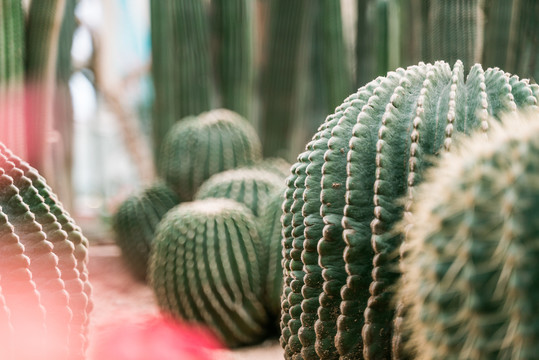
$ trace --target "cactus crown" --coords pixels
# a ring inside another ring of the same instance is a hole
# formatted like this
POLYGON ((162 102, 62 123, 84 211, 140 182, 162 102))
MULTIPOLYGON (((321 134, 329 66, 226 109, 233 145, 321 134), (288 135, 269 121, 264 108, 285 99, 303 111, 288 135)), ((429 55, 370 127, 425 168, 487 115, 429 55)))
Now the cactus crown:
POLYGON ((337 354, 350 358, 391 358, 391 335, 400 336, 391 326, 395 311, 390 300, 393 294, 393 285, 399 277, 397 251, 402 241, 401 235, 391 232, 396 222, 408 212, 414 200, 415 187, 421 180, 424 169, 430 166, 432 156, 449 150, 458 138, 477 129, 484 132, 488 130, 488 115, 498 116, 502 112, 537 104, 537 86, 495 68, 485 70, 478 64, 473 66, 465 79, 462 63, 458 60, 453 68, 443 62, 419 65, 397 70, 370 82, 348 98, 326 119, 293 166, 283 207, 283 245, 285 282, 281 324, 282 333, 281 340, 287 358, 297 357, 330 359, 337 354), (405 197, 404 203, 398 202, 401 197, 405 197))
POLYGON ((411 342, 418 350, 416 356, 420 359, 495 358, 532 358, 537 354, 539 333, 536 326, 539 316, 535 310, 534 302, 539 294, 539 274, 537 245, 539 225, 535 218, 539 210, 539 111, 520 118, 513 116, 505 118, 502 126, 495 124, 489 133, 489 142, 477 135, 461 144, 455 153, 445 155, 427 175, 428 181, 420 186, 413 210, 414 215, 406 221, 408 250, 403 262, 404 275, 401 290, 404 299, 410 299, 410 310, 405 322, 412 333, 411 342))
POLYGON ((161 149, 161 155, 157 165, 159 174, 173 190, 177 192, 182 201, 191 200, 200 185, 213 174, 229 169, 252 164, 261 157, 261 144, 253 127, 241 116, 231 111, 224 109, 218 109, 201 114, 196 117, 188 117, 174 125, 166 136, 161 149))

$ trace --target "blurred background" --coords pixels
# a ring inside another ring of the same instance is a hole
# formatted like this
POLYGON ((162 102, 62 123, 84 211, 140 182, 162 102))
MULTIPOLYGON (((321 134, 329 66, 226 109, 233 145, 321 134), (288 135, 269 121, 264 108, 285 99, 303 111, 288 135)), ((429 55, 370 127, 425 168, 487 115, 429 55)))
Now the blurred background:
POLYGON ((186 116, 221 107, 237 111, 254 125, 263 143, 264 156, 281 156, 292 163, 327 115, 360 87, 388 71, 418 63, 443 60, 452 64, 461 58, 466 69, 478 61, 486 68, 495 66, 536 82, 539 76, 539 1, 532 0, 25 0, 0 0, 0 140, 41 172, 93 242, 109 240, 110 218, 119 204, 133 191, 155 180, 155 160, 159 155, 159 147, 168 129, 186 116))

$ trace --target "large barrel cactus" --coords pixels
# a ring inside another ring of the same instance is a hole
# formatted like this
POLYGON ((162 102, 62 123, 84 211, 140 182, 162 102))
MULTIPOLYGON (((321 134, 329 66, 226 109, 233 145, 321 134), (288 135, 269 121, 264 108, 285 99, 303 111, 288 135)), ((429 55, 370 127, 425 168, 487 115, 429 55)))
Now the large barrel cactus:
POLYGON ((126 264, 131 272, 137 279, 146 280, 147 272, 147 267, 154 235, 156 227, 166 213, 173 207, 180 203, 175 193, 163 183, 157 183, 129 197, 121 204, 113 218, 113 227, 115 234, 115 240, 121 251, 126 264))
POLYGON ((258 255, 261 249, 261 245, 253 215, 245 206, 229 199, 207 199, 182 204, 168 212, 157 229, 150 269, 150 279, 159 305, 164 312, 184 321, 202 323, 209 327, 227 346, 232 347, 258 342, 264 337, 268 320, 265 309, 260 300, 262 292, 261 272, 258 255))
POLYGON ((432 156, 450 150, 454 140, 477 129, 488 130, 488 115, 498 116, 502 112, 537 104, 538 87, 495 68, 485 70, 478 64, 471 68, 465 80, 463 65, 458 60, 453 68, 444 62, 400 68, 365 85, 352 95, 327 118, 292 168, 293 175, 289 178, 283 208, 283 260, 285 280, 282 305, 281 340, 287 359, 337 359, 387 359, 391 357, 391 340, 394 335, 399 345, 398 331, 393 331, 394 305, 391 301, 395 282, 400 278, 398 250, 403 236, 392 231, 394 225, 413 204, 414 188, 421 180, 423 170, 430 165, 432 156))
POLYGON ((26 358, 37 355, 59 359, 83 359, 87 343, 88 315, 92 307, 90 299, 91 291, 86 264, 88 243, 44 180, 36 171, 0 144, 0 230, 2 234, 0 245, 0 289, 4 302, 4 307, 8 310, 9 328, 7 336, 1 339, 2 348, 10 358, 26 358))
POLYGON ((217 109, 202 114, 198 116, 185 119, 179 122, 172 127, 166 137, 161 148, 161 154, 157 164, 159 174, 167 183, 180 196, 180 200, 185 201, 191 200, 200 185, 213 174, 229 169, 252 164, 261 157, 261 146, 260 141, 253 127, 241 116, 229 110, 217 109))
POLYGON ((284 192, 284 180, 278 175, 270 171, 253 168, 240 168, 230 170, 220 173, 214 175, 201 185, 195 197, 198 200, 210 198, 228 198, 244 204, 250 209, 255 217, 259 216, 267 204, 268 199, 271 194, 282 189, 284 192))
POLYGON ((404 299, 409 299, 410 307, 404 324, 412 331, 410 343, 417 350, 413 357, 419 359, 534 359, 539 352, 539 317, 536 304, 539 290, 539 222, 536 217, 539 212, 539 111, 526 119, 505 118, 503 126, 494 126, 488 134, 489 142, 477 135, 459 146, 455 153, 447 154, 428 175, 428 181, 419 187, 412 217, 407 223, 407 252, 402 264, 404 279, 401 290, 404 299))

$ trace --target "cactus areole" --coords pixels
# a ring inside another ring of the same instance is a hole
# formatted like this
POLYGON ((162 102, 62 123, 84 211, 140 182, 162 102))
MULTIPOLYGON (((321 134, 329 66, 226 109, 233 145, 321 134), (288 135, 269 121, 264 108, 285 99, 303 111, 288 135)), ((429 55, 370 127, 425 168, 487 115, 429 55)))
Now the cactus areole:
POLYGON ((483 70, 479 64, 474 65, 465 77, 462 63, 458 60, 453 67, 443 62, 401 68, 369 83, 350 96, 326 119, 293 166, 283 204, 283 258, 284 283, 281 318, 281 341, 287 359, 390 359, 393 341, 395 355, 399 355, 401 339, 398 327, 392 326, 395 316, 394 285, 400 276, 398 264, 402 236, 392 231, 394 225, 409 211, 414 198, 414 188, 421 180, 423 171, 431 164, 432 156, 449 150, 458 138, 473 131, 487 132, 489 127, 488 117, 537 104, 538 86, 494 68, 483 70))

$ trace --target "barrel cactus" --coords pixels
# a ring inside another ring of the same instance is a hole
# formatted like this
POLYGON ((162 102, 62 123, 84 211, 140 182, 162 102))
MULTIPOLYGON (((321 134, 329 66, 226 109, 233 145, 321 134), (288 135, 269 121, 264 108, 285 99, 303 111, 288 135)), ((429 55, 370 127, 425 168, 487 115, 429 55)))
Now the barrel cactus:
POLYGON ((253 168, 264 169, 271 171, 275 174, 279 175, 283 180, 284 185, 284 180, 290 175, 291 164, 287 161, 282 158, 276 157, 269 157, 257 162, 252 166, 253 168))
POLYGON ((213 174, 237 167, 249 165, 260 159, 261 155, 261 144, 253 127, 241 116, 231 111, 224 109, 219 109, 200 114, 196 117, 190 117, 179 122, 172 127, 165 138, 161 148, 161 154, 157 164, 159 174, 172 189, 176 191, 182 201, 188 201, 192 199, 199 186, 213 174))
POLYGON ((121 251, 126 264, 133 275, 140 280, 146 280, 148 263, 153 239, 156 227, 166 213, 173 207, 180 204, 176 194, 163 183, 157 183, 129 197, 121 204, 113 218, 113 227, 115 234, 115 240, 121 251))
POLYGON ((274 192, 282 189, 284 192, 284 180, 279 176, 270 171, 253 168, 241 168, 230 170, 220 173, 214 175, 201 185, 195 197, 198 200, 210 198, 228 198, 244 204, 250 209, 255 217, 259 216, 264 208, 266 207, 269 196, 274 192))
POLYGON ((418 188, 417 200, 412 209, 414 214, 405 224, 408 228, 406 256, 402 262, 403 280, 400 291, 405 299, 412 299, 404 325, 412 331, 410 343, 417 350, 415 357, 419 359, 533 359, 539 352, 538 316, 535 310, 539 286, 539 251, 537 247, 539 236, 539 223, 536 218, 539 211, 539 111, 520 118, 505 118, 502 126, 494 126, 488 134, 489 142, 478 135, 459 145, 458 150, 443 157, 437 166, 428 172, 427 181, 418 188))
POLYGON ((44 180, 34 169, 0 145, 0 231, 2 235, 0 245, 2 255, 0 262, 0 286, 5 305, 9 312, 9 336, 2 338, 2 346, 6 352, 17 358, 27 356, 27 350, 35 355, 44 353, 58 359, 83 359, 87 343, 88 315, 92 308, 90 299, 91 291, 86 264, 88 243, 44 180), (27 342, 32 338, 31 347, 27 342))
POLYGON ((150 267, 150 278, 159 306, 165 313, 188 322, 202 323, 211 329, 226 346, 232 347, 259 342, 265 335, 268 318, 264 307, 260 300, 262 292, 261 272, 258 255, 262 246, 257 231, 254 217, 245 206, 229 199, 206 199, 181 204, 167 213, 157 229, 150 267))
POLYGON ((391 72, 370 82, 348 98, 327 118, 292 168, 283 204, 283 263, 285 279, 282 302, 281 339, 286 358, 320 359, 386 359, 391 357, 391 341, 394 334, 399 345, 398 333, 392 327, 395 310, 391 301, 395 283, 400 276, 398 269, 398 250, 403 236, 392 231, 394 224, 406 213, 413 202, 415 187, 421 180, 423 170, 430 166, 432 156, 448 150, 458 138, 477 129, 488 130, 488 115, 498 116, 502 112, 537 104, 538 87, 495 68, 485 70, 478 64, 473 66, 465 79, 462 63, 458 60, 453 67, 443 62, 417 65, 391 72), (395 200, 406 197, 404 203, 395 200))

